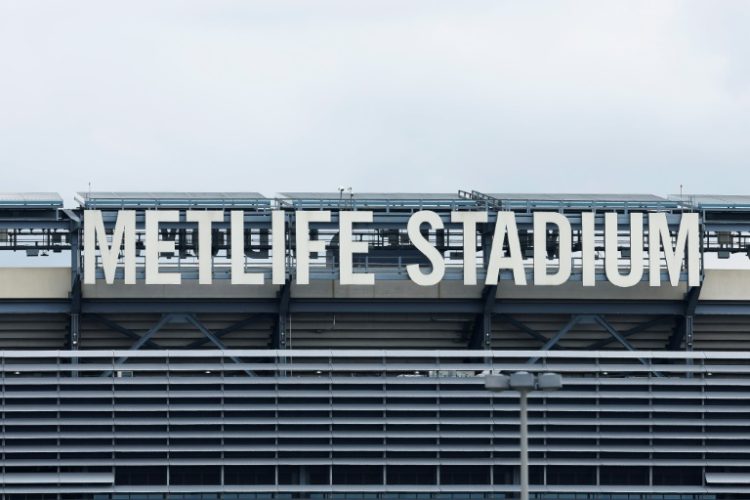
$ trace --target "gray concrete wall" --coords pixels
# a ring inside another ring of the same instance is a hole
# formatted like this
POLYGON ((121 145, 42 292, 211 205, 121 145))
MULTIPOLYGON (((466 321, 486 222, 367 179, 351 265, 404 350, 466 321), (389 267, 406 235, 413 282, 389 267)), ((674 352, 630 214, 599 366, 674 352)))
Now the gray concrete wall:
MULTIPOLYGON (((442 299, 468 299, 481 297, 482 286, 466 286, 459 280, 446 280, 433 287, 420 287, 408 280, 380 280, 373 286, 358 286, 342 285, 334 280, 319 280, 307 285, 292 285, 292 296, 299 298, 337 298, 360 299, 401 298, 442 299)), ((140 283, 133 285, 118 283, 107 285, 102 282, 95 285, 83 285, 83 295, 88 298, 152 298, 156 299, 177 298, 274 298, 280 288, 275 285, 232 285, 226 281, 217 282, 213 285, 199 285, 194 281, 177 285, 147 285, 140 283)), ((594 287, 583 287, 579 281, 572 281, 559 286, 518 286, 503 282, 498 290, 498 298, 507 299, 660 300, 683 299, 687 286, 683 283, 676 287, 664 284, 660 287, 650 287, 646 281, 632 288, 617 288, 607 282, 600 282, 594 287)), ((0 268, 0 299, 66 299, 70 291, 71 276, 69 268, 0 268)), ((705 301, 720 300, 750 300, 750 270, 707 270, 700 299, 705 301)))
POLYGON ((68 299, 71 287, 71 269, 62 267, 52 268, 38 268, 0 268, 0 299, 68 299))

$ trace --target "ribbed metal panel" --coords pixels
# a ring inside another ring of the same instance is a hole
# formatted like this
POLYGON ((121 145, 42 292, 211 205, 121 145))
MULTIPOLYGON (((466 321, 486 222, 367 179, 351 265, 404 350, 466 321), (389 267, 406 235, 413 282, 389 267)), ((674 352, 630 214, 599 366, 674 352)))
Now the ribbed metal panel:
POLYGON ((68 328, 69 316, 56 314, 44 315, 0 315, 0 349, 64 349, 68 328))
MULTIPOLYGON (((136 314, 132 315, 116 314, 102 318, 96 315, 84 315, 81 324, 81 332, 80 349, 128 349, 133 343, 133 339, 113 329, 112 324, 141 334, 146 332, 158 322, 161 314, 136 314)), ((272 321, 270 317, 258 315, 250 322, 222 337, 222 341, 229 347, 257 349, 269 347, 271 340, 272 321)), ((200 341, 205 345, 212 345, 194 325, 185 321, 167 323, 153 336, 152 341, 160 347, 168 349, 183 348, 200 341)), ((243 320, 246 316, 230 314, 205 314, 195 316, 199 321, 212 331, 219 331, 243 320)))
MULTIPOLYGON (((576 323, 558 344, 562 349, 585 350, 596 342, 610 341, 600 349, 613 350, 622 350, 623 346, 618 342, 599 324, 594 321, 583 320, 576 323)), ((525 333, 505 317, 501 315, 493 324, 492 346, 496 349, 533 349, 541 346, 540 342, 525 333)), ((536 331, 548 340, 555 336, 571 319, 570 315, 544 314, 528 314, 526 315, 515 315, 512 319, 536 331)), ((627 338, 635 348, 642 350, 656 350, 663 349, 672 333, 674 322, 663 321, 627 338)), ((607 321, 618 331, 623 332, 657 318, 652 316, 630 315, 607 315, 607 321)))
POLYGON ((750 495, 750 484, 705 483, 705 473, 742 473, 750 469, 750 354, 738 352, 673 353, 668 352, 410 351, 350 350, 156 351, 8 351, 2 352, 2 459, 5 494, 100 495, 133 492, 204 492, 218 495, 233 492, 314 492, 393 492, 415 491, 438 494, 476 492, 479 498, 500 498, 517 490, 518 408, 517 393, 488 393, 480 376, 491 371, 554 371, 564 374, 565 386, 561 392, 530 395, 532 490, 546 499, 571 491, 602 499, 613 493, 630 493, 641 499, 664 493, 688 495, 680 498, 717 498, 730 492, 750 495), (611 467, 646 471, 642 479, 614 485, 602 483, 611 467), (675 467, 694 472, 692 482, 667 484, 675 467), (134 484, 149 470, 158 477, 149 484, 134 484), (565 474, 568 465, 584 472, 582 477, 565 474), (360 476, 356 466, 366 466, 369 476, 360 476), (357 477, 366 477, 366 484, 348 484, 357 477), (411 484, 402 471, 414 471, 411 484), (542 355, 539 361, 531 365, 528 359, 542 355))
MULTIPOLYGON (((288 338, 294 349, 334 348, 339 349, 452 349, 466 346, 475 321, 475 315, 447 313, 421 314, 365 314, 297 313, 289 316, 288 338)), ((69 319, 67 315, 17 315, 0 316, 0 349, 63 349, 68 341, 69 319)), ((84 349, 126 349, 133 345, 134 338, 112 328, 113 324, 129 330, 139 337, 159 321, 161 314, 107 314, 103 322, 98 315, 81 314, 79 348, 84 349)), ((275 317, 269 314, 247 315, 225 313, 197 314, 196 318, 214 333, 244 321, 241 327, 221 336, 222 342, 231 349, 261 349, 271 346, 275 317)), ((711 315, 694 317, 694 348, 701 351, 750 350, 747 334, 748 320, 746 316, 728 315, 711 315)), ((626 338, 638 350, 660 350, 666 347, 677 323, 671 317, 642 315, 609 315, 602 316, 620 333, 648 322, 664 320, 626 338)), ((560 340, 558 347, 567 350, 588 350, 593 344, 605 342, 597 349, 621 351, 626 349, 600 325, 590 321, 580 321, 560 340)), ((496 315, 492 323, 492 348, 497 349, 538 349, 544 343, 518 328, 503 315, 496 315)), ((194 325, 184 321, 168 323, 151 340, 161 348, 172 349, 184 348, 199 341, 203 347, 212 345, 194 325)), ((568 314, 516 314, 512 318, 538 333, 546 340, 551 339, 572 318, 568 314)))

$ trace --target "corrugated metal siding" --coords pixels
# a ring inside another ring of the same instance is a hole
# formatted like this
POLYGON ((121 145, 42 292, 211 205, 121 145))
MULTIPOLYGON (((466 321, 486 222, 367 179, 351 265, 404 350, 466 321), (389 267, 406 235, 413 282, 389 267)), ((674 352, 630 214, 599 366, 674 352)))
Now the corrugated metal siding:
MULTIPOLYGON (((599 324, 591 320, 583 319, 565 334, 558 344, 558 349, 587 350, 595 342, 610 340, 608 344, 600 348, 604 350, 624 350, 623 346, 618 342, 599 324)), ((499 316, 493 323, 492 348, 497 349, 538 349, 542 343, 520 329, 503 316, 499 316)), ((674 322, 667 321, 654 325, 643 331, 626 337, 636 349, 649 350, 659 350, 664 349, 672 332, 674 322)), ((514 315, 513 319, 536 331, 548 340, 555 336, 571 319, 571 315, 544 314, 546 315, 514 315)), ((658 318, 653 316, 625 315, 606 315, 606 320, 621 333, 658 318)))
POLYGON ((726 316, 713 315, 711 316, 696 316, 693 323, 694 333, 694 349, 699 350, 750 350, 750 322, 747 317, 726 315, 726 316))
POLYGON ((69 320, 67 315, 11 315, 5 314, 0 316, 0 349, 64 349, 67 338, 69 320))
MULTIPOLYGON (((515 393, 490 394, 483 387, 481 373, 524 369, 561 372, 566 384, 561 392, 530 395, 530 460, 540 475, 535 491, 622 492, 664 492, 665 485, 543 484, 558 466, 594 467, 697 467, 701 473, 743 471, 750 469, 750 355, 739 353, 574 352, 502 351, 356 351, 261 350, 257 351, 111 351, 50 352, 12 351, 2 352, 2 473, 19 475, 31 464, 37 473, 80 474, 62 477, 56 485, 5 483, 4 492, 133 492, 134 485, 101 485, 102 477, 118 477, 118 469, 133 466, 164 467, 196 466, 225 473, 230 466, 271 467, 273 483, 239 485, 218 481, 214 484, 174 485, 169 491, 217 492, 228 491, 445 491, 510 492, 518 488, 513 483, 518 453, 518 401, 515 393), (418 465, 435 471, 435 483, 415 485, 278 484, 279 473, 289 467, 320 467, 332 480, 332 466, 368 465, 377 469, 418 465), (487 484, 445 485, 440 472, 463 464, 489 473, 487 484), (72 480, 96 469, 97 484, 71 484, 72 480), (539 363, 528 364, 529 358, 543 354, 539 363)), ((701 483, 668 485, 670 493, 711 494, 730 490, 750 494, 748 485, 708 485, 701 483)), ((140 489, 165 492, 168 484, 155 484, 140 489)))
MULTIPOLYGON (((80 349, 128 349, 136 341, 114 330, 95 316, 83 315, 81 322, 80 349)), ((269 347, 273 322, 271 318, 266 316, 258 316, 248 324, 221 337, 222 342, 229 348, 254 349, 269 347)), ((153 336, 152 341, 159 346, 166 349, 182 348, 207 339, 195 326, 185 321, 174 321, 165 325, 153 336)), ((137 314, 139 315, 109 315, 105 318, 141 336, 149 331, 159 320, 161 315, 137 314)), ((219 331, 242 321, 247 316, 227 314, 206 314, 195 316, 205 327, 214 332, 219 331)), ((214 345, 206 341, 203 345, 212 349, 214 345)))
MULTIPOLYGON (((452 349, 466 346, 476 320, 476 316, 464 314, 309 314, 290 315, 287 334, 294 349, 340 349, 452 349)), ((65 315, 40 315, 19 314, 0 316, 0 349, 65 349, 68 340, 69 318, 65 315)), ((750 323, 745 316, 714 315, 694 317, 694 348, 701 351, 750 350, 750 323)), ((81 349, 129 349, 135 340, 115 330, 92 315, 81 315, 79 345, 81 349)), ((261 314, 237 329, 221 336, 222 342, 231 349, 256 349, 270 347, 275 317, 261 314)), ((569 350, 587 350, 597 342, 610 341, 597 349, 620 351, 625 349, 600 324, 585 320, 577 323, 559 342, 558 348, 569 350)), ((493 319, 492 345, 493 349, 538 349, 543 343, 513 325, 503 314, 493 319)), ((159 347, 170 349, 182 348, 206 339, 197 328, 186 321, 168 323, 152 339, 159 347)), ((638 350, 662 350, 667 346, 675 324, 666 317, 664 321, 626 338, 638 350)), ((552 338, 571 319, 571 315, 553 314, 517 314, 513 319, 536 331, 546 339, 552 338)), ((141 336, 160 320, 159 314, 112 314, 105 318, 141 336)), ((248 318, 237 314, 199 314, 195 317, 212 332, 220 331, 248 318)), ((659 317, 646 315, 604 315, 605 319, 621 333, 659 317)), ((205 342, 203 346, 213 348, 212 344, 205 342)))

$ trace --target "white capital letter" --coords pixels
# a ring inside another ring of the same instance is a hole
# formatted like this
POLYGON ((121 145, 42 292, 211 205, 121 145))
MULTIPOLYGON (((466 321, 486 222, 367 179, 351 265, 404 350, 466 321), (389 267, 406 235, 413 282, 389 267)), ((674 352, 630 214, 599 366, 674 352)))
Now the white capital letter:
POLYGON ((572 267, 572 232, 570 222, 563 214, 551 212, 535 212, 533 216, 534 236, 534 285, 560 285, 569 279, 572 267), (557 272, 553 274, 547 274, 547 224, 553 224, 558 227, 559 239, 559 266, 557 272))
POLYGON ((432 211, 417 211, 410 217, 407 227, 408 236, 411 242, 421 253, 427 257, 430 262, 432 269, 429 273, 423 273, 420 268, 420 264, 411 264, 407 265, 407 272, 411 280, 415 283, 421 286, 430 286, 439 283, 443 277, 445 270, 445 263, 441 252, 432 245, 422 234, 420 230, 423 223, 429 224, 432 230, 443 229, 443 224, 439 215, 432 211))
POLYGON ((618 213, 605 213, 605 268, 607 279, 617 287, 631 287, 640 282, 643 274, 643 260, 644 256, 643 241, 643 213, 630 213, 630 272, 626 275, 621 275, 619 271, 618 230, 618 213))
POLYGON ((340 228, 339 236, 340 250, 339 254, 340 266, 340 282, 344 285, 374 285, 374 274, 370 273, 354 273, 353 268, 353 253, 368 253, 368 243, 364 241, 353 242, 353 223, 371 223, 373 219, 373 213, 370 211, 339 211, 339 218, 340 228))
POLYGON ((231 212, 230 224, 231 226, 231 284, 262 285, 264 281, 264 277, 262 273, 245 273, 245 253, 244 248, 245 244, 244 231, 244 212, 239 210, 235 210, 231 212))
POLYGON ((186 222, 198 222, 198 249, 197 247, 199 270, 199 284, 212 284, 212 254, 211 250, 212 242, 212 222, 223 222, 224 215, 223 211, 212 211, 188 210, 186 213, 186 222))
POLYGON ((686 213, 682 215, 675 245, 673 249, 670 231, 665 213, 649 213, 649 280, 650 286, 659 286, 661 281, 660 256, 662 244, 664 249, 664 257, 671 285, 678 286, 681 266, 687 248, 688 286, 692 287, 700 285, 700 232, 699 217, 697 213, 686 213))
POLYGON ((272 214, 272 283, 275 285, 281 285, 285 284, 286 278, 286 264, 285 260, 286 254, 285 227, 285 212, 282 210, 273 210, 272 214))
POLYGON ((451 221, 455 223, 461 222, 463 225, 462 231, 463 235, 463 281, 465 285, 477 285, 477 274, 476 269, 477 251, 476 232, 478 223, 486 223, 488 219, 487 212, 463 211, 455 211, 451 213, 451 221))
POLYGON ((106 284, 112 284, 115 278, 116 268, 121 246, 123 247, 124 280, 125 284, 134 284, 136 280, 135 244, 136 228, 136 222, 135 211, 129 210, 118 211, 117 218, 112 238, 112 245, 108 245, 102 214, 100 210, 84 210, 84 284, 95 284, 96 246, 98 242, 105 280, 106 284))
POLYGON ((585 212, 581 214, 582 218, 581 244, 582 276, 583 286, 595 286, 595 217, 593 212, 585 212))
POLYGON ((159 241, 159 223, 164 222, 179 222, 179 211, 175 210, 146 210, 145 215, 145 278, 146 284, 180 284, 181 278, 180 273, 159 273, 159 254, 162 252, 175 253, 175 242, 167 240, 159 241))
POLYGON ((301 285, 304 284, 309 284, 309 272, 310 252, 316 252, 321 253, 325 251, 325 242, 321 240, 310 240, 310 222, 330 222, 331 211, 296 211, 296 260, 297 264, 296 275, 296 283, 301 285))
POLYGON ((501 269, 512 269, 514 278, 515 285, 527 285, 522 255, 514 212, 507 212, 498 212, 492 244, 485 284, 490 285, 498 284, 500 278, 499 274, 501 269), (503 258, 503 244, 507 233, 508 240, 509 256, 503 258))

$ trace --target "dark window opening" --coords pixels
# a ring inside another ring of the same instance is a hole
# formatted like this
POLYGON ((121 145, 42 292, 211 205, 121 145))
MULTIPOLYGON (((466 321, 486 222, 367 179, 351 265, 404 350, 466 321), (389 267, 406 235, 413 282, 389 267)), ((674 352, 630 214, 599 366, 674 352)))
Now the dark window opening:
POLYGON ((648 467, 640 466, 602 466, 600 469, 600 484, 605 485, 649 485, 649 471, 648 467))
POLYGON ((323 485, 329 484, 329 467, 324 465, 280 465, 278 469, 278 478, 279 484, 300 484, 323 485))
POLYGON ((409 465, 396 465, 392 466, 387 466, 387 484, 436 484, 436 475, 437 469, 433 466, 409 465))
POLYGON ((703 474, 701 467, 653 467, 653 485, 691 485, 695 486, 702 485, 703 474))
POLYGON ((275 484, 275 470, 273 466, 259 466, 241 465, 239 466, 225 466, 224 473, 224 480, 225 484, 238 485, 271 485, 275 484))
POLYGON ((383 480, 382 467, 378 465, 367 465, 357 466, 335 465, 332 471, 334 484, 382 484, 383 480))
POLYGON ((175 485, 216 485, 220 484, 221 476, 220 466, 199 465, 201 466, 170 466, 169 472, 170 476, 170 484, 175 485))
POLYGON ((464 484, 468 485, 473 484, 490 484, 490 467, 477 465, 446 465, 440 467, 440 478, 441 484, 451 485, 464 484))
POLYGON ((519 473, 518 468, 510 465, 495 465, 494 468, 494 484, 512 484, 517 483, 519 473))
POLYGON ((529 478, 530 484, 544 484, 544 466, 533 466, 533 465, 529 467, 529 478))
POLYGON ((596 468, 592 466, 549 466, 547 469, 547 484, 554 485, 592 485, 596 484, 596 468))
POLYGON ((115 469, 115 485, 166 485, 167 481, 167 470, 166 466, 117 466, 115 469))

